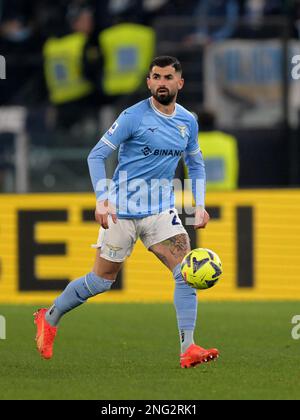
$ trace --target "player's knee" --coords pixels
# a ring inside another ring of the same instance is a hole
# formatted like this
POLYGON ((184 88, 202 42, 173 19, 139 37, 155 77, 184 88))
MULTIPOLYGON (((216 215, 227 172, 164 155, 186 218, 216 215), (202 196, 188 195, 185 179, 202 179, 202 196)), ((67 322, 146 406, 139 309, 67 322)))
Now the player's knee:
POLYGON ((113 282, 116 281, 117 277, 118 274, 121 268, 122 267, 112 267, 110 268, 95 268, 93 271, 94 274, 99 277, 104 279, 109 280, 113 282))
POLYGON ((116 279, 118 274, 122 267, 122 263, 116 263, 106 260, 99 255, 98 255, 94 266, 93 273, 97 276, 114 282, 116 279))

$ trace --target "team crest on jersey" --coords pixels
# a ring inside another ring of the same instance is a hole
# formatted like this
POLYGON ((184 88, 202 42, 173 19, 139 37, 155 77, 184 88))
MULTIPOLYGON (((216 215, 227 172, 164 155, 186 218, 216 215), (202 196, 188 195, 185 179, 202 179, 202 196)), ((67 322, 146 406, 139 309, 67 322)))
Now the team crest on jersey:
POLYGON ((112 136, 117 129, 119 125, 117 122, 115 122, 108 132, 108 135, 111 136, 112 136))
POLYGON ((187 128, 186 126, 177 126, 177 127, 179 130, 183 139, 184 137, 185 139, 187 128))

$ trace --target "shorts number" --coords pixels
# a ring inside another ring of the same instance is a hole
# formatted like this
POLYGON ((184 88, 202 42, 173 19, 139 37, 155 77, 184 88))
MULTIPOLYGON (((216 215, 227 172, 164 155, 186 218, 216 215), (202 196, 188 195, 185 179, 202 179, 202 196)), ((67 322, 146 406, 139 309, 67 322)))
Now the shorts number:
POLYGON ((172 220, 172 224, 173 226, 180 225, 181 225, 180 221, 177 217, 177 216, 174 211, 171 210, 170 213, 170 215, 174 214, 174 216, 172 220))

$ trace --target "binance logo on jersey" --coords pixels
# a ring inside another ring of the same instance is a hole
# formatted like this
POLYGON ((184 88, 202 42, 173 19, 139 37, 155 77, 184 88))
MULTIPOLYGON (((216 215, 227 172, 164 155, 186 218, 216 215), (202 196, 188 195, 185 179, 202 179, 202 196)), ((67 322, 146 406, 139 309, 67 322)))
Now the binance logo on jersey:
POLYGON ((148 147, 144 147, 146 148, 142 149, 143 154, 146 156, 148 156, 152 154, 152 150, 148 147))
POLYGON ((166 156, 177 157, 181 157, 181 156, 183 152, 180 150, 176 150, 160 149, 156 149, 152 151, 149 147, 145 147, 142 151, 145 156, 153 155, 154 156, 166 156))
POLYGON ((160 150, 158 149, 153 152, 153 155, 158 156, 165 156, 180 157, 182 153, 182 151, 180 150, 160 150))

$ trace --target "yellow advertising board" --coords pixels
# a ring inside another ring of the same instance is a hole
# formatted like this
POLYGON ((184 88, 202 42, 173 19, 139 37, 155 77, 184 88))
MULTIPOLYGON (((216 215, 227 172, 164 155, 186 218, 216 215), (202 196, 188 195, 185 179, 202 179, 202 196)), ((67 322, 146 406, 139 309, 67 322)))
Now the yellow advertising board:
MULTIPOLYGON (((211 221, 207 228, 196 233, 190 228, 193 246, 211 248, 220 255, 224 268, 224 275, 216 287, 207 291, 199 292, 199 300, 300 300, 300 190, 251 190, 221 193, 211 193, 207 195, 207 207, 211 215, 211 221)), ((46 195, 4 195, 0 197, 0 303, 51 303, 68 282, 91 271, 96 253, 90 246, 96 242, 99 227, 93 220, 95 200, 92 194, 48 194, 46 195)), ((131 257, 127 261, 115 289, 104 295, 94 298, 93 302, 173 302, 174 281, 170 272, 138 241, 131 257)))

